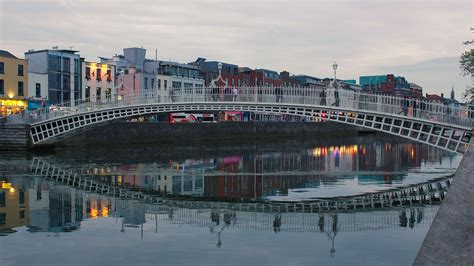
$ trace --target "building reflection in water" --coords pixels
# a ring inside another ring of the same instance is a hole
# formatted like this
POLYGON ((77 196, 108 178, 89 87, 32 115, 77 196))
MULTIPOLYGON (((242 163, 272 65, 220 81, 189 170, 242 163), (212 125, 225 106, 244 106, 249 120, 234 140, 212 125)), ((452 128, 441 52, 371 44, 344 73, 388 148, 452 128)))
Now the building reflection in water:
POLYGON ((117 229, 117 233, 129 230, 136 231, 143 239, 145 223, 154 226, 154 232, 159 234, 158 223, 164 223, 209 228, 211 238, 215 239, 218 249, 223 246, 225 232, 231 230, 246 230, 282 232, 292 233, 311 232, 324 235, 328 238, 330 247, 329 252, 332 257, 336 251, 336 236, 345 232, 372 231, 394 228, 404 228, 408 230, 418 227, 428 228, 438 208, 421 206, 369 212, 341 213, 280 213, 247 211, 239 211, 223 208, 201 209, 193 209, 173 207, 162 205, 148 204, 133 200, 116 199, 80 191, 64 186, 47 183, 38 178, 15 178, 2 181, 5 185, 0 198, 0 215, 4 217, 0 226, 0 231, 3 235, 15 232, 15 228, 27 225, 29 232, 52 232, 56 234, 78 230, 84 220, 113 219, 120 219, 117 229))
POLYGON ((6 234, 10 233, 15 232, 12 228, 29 224, 30 207, 29 202, 28 194, 25 190, 14 187, 11 183, 6 180, 1 180, 0 183, 1 187, 0 192, 0 236, 6 234))
POLYGON ((151 163, 143 163, 96 166, 85 169, 84 173, 101 179, 108 184, 166 195, 174 195, 211 198, 234 201, 252 201, 271 196, 287 196, 291 193, 295 194, 310 188, 317 188, 323 186, 331 186, 345 180, 355 180, 359 185, 370 184, 390 185, 403 183, 410 169, 418 169, 428 163, 443 163, 443 157, 452 159, 454 155, 426 145, 407 143, 385 143, 373 142, 373 143, 332 146, 320 146, 309 149, 288 149, 284 151, 267 151, 210 158, 190 159, 151 163))

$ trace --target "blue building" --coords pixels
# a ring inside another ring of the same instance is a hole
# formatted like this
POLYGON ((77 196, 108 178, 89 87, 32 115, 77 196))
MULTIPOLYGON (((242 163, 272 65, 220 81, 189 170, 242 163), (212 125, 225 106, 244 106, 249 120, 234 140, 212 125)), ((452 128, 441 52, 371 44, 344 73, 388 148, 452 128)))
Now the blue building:
POLYGON ((82 78, 80 56, 75 50, 57 49, 56 47, 51 50, 48 49, 35 51, 31 50, 25 53, 25 59, 28 60, 28 73, 31 80, 29 82, 32 84, 37 84, 41 87, 47 88, 47 95, 41 95, 48 100, 50 104, 62 104, 77 101, 82 99, 82 78))

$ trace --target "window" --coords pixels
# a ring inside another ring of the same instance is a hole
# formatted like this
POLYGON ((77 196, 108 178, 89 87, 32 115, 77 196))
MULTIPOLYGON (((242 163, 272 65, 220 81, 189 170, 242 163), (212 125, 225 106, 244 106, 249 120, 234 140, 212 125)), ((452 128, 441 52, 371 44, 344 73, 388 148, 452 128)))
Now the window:
POLYGON ((96 79, 97 81, 101 81, 102 77, 101 76, 101 70, 102 69, 98 68, 96 74, 97 72, 96 79))
POLYGON ((0 62, 0 74, 4 74, 4 62, 0 62))
POLYGON ((74 78, 74 100, 77 101, 81 99, 82 99, 82 94, 81 89, 79 85, 80 80, 79 79, 79 75, 77 75, 75 74, 73 78, 74 78))
POLYGON ((18 96, 24 96, 24 90, 23 83, 24 82, 20 81, 18 83, 18 96))
POLYGON ((80 72, 80 63, 78 59, 74 59, 74 72, 75 74, 79 74, 80 72))
POLYGON ((61 103, 62 96, 62 92, 59 90, 54 90, 50 89, 48 93, 49 93, 49 99, 51 104, 56 104, 61 103))
POLYGON ((112 81, 112 77, 111 70, 107 70, 107 82, 111 82, 112 81))
POLYGON ((166 91, 167 87, 167 80, 164 80, 164 88, 166 91))
POLYGON ((90 86, 86 86, 85 89, 85 97, 86 101, 89 101, 90 99, 90 86))
POLYGON ((2 78, 0 81, 0 94, 4 94, 4 81, 2 78))
POLYGON ((193 84, 191 83, 184 83, 185 93, 188 94, 192 94, 193 84))
POLYGON ((106 100, 111 100, 111 88, 107 88, 106 91, 106 100))
POLYGON ((64 74, 63 76, 63 80, 62 84, 63 82, 62 90, 68 92, 69 94, 71 86, 70 81, 70 76, 68 74, 64 74))
POLYGON ((144 86, 145 84, 145 89, 148 89, 148 79, 146 76, 144 79, 144 84, 145 82, 144 86))
POLYGON ((180 81, 173 81, 172 83, 172 87, 175 88, 181 88, 182 84, 180 81))
POLYGON ((53 55, 49 55, 48 60, 48 67, 50 71, 59 72, 60 72, 60 59, 62 59, 58 56, 53 55))
POLYGON ((24 219, 25 217, 25 210, 21 210, 19 213, 19 217, 20 219, 24 219))
POLYGON ((152 77, 151 82, 151 89, 154 90, 154 85, 155 81, 152 77))
POLYGON ((238 87, 242 86, 241 85, 241 79, 237 79, 238 87))
POLYGON ((6 205, 6 193, 2 191, 0 191, 0 207, 5 207, 6 205))
POLYGON ((24 65, 18 65, 18 76, 23 76, 24 75, 23 66, 24 65))
POLYGON ((38 201, 42 199, 42 193, 40 189, 37 189, 36 194, 36 200, 38 201))
POLYGON ((25 192, 23 191, 19 191, 19 203, 20 205, 24 205, 25 203, 25 192))
POLYGON ((96 92, 96 101, 99 102, 101 101, 101 88, 99 87, 97 87, 96 92))
POLYGON ((90 67, 86 67, 85 70, 85 76, 86 80, 90 80, 91 79, 90 74, 91 74, 90 69, 90 67))
POLYGON ((35 97, 41 97, 41 85, 40 83, 36 83, 35 85, 36 89, 36 92, 35 97))
POLYGON ((63 58, 62 71, 65 72, 70 72, 70 58, 63 58))
POLYGON ((203 90, 203 85, 201 84, 195 84, 196 90, 196 94, 202 94, 203 90))
POLYGON ((161 89, 161 79, 157 79, 157 89, 161 89))
POLYGON ((0 225, 2 225, 6 224, 6 213, 0 213, 0 225))

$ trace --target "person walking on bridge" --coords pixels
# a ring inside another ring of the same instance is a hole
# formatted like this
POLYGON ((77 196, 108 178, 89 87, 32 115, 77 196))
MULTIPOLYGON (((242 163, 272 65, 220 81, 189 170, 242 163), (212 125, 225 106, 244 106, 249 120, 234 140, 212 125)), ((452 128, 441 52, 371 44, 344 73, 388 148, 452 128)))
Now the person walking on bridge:
POLYGON ((233 103, 234 102, 237 100, 238 93, 238 90, 235 86, 232 90, 233 103))

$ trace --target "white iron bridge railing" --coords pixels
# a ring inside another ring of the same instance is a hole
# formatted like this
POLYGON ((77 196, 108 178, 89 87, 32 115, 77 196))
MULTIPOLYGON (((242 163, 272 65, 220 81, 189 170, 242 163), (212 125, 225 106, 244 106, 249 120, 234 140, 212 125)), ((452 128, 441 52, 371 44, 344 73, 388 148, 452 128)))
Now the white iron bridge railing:
POLYGON ((379 94, 367 93, 343 89, 327 88, 264 87, 216 88, 209 87, 200 89, 189 90, 185 88, 164 90, 143 90, 138 94, 123 95, 107 98, 101 101, 81 100, 60 105, 52 106, 46 110, 29 111, 4 118, 7 124, 33 124, 52 119, 89 112, 93 112, 121 107, 144 105, 175 104, 206 103, 241 103, 281 105, 322 106, 349 111, 351 110, 416 118, 433 122, 468 128, 472 128, 474 123, 471 117, 471 110, 467 107, 455 102, 447 104, 412 98, 379 94))

